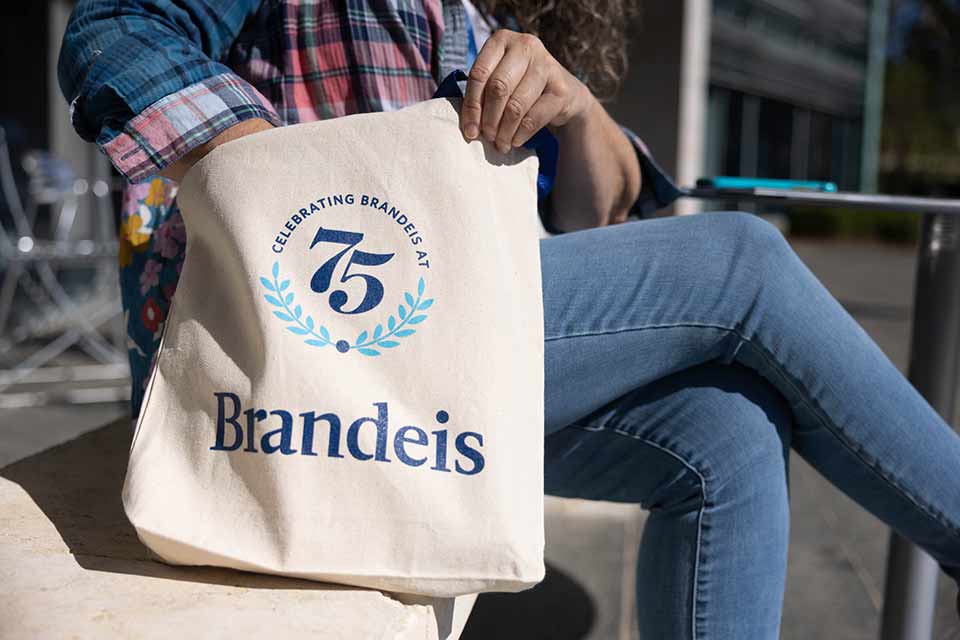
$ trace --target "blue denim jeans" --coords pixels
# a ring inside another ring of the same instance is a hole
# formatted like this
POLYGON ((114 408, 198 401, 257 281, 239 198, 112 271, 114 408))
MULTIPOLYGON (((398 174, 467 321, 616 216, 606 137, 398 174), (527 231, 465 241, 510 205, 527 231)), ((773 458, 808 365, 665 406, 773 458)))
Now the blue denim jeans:
POLYGON ((778 637, 785 577, 789 526, 787 459, 792 448, 844 493, 934 556, 951 576, 960 579, 960 440, 798 258, 776 228, 753 216, 733 212, 649 220, 558 236, 541 242, 546 346, 546 490, 553 495, 642 504, 650 513, 643 535, 637 570, 638 615, 643 638, 764 639, 778 637))

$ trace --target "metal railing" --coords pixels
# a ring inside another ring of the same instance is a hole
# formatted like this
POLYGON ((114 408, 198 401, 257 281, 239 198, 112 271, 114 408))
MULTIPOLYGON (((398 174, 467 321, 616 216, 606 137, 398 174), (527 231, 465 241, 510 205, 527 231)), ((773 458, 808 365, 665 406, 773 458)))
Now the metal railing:
MULTIPOLYGON (((706 188, 684 189, 685 197, 711 200, 744 201, 802 206, 837 206, 875 210, 922 213, 922 224, 918 250, 908 378, 914 386, 949 424, 953 420, 960 349, 960 206, 960 200, 847 193, 766 189, 745 190, 706 188)), ((888 555, 880 639, 885 640, 928 640, 932 637, 938 565, 930 556, 895 533, 891 533, 888 555)))

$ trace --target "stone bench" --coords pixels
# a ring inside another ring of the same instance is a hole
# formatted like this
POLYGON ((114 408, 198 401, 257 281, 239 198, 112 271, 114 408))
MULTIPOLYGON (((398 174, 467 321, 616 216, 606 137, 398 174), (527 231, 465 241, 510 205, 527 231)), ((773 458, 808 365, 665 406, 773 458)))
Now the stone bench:
POLYGON ((172 632, 181 637, 241 637, 263 633, 280 638, 457 640, 473 602, 406 598, 401 600, 379 592, 215 568, 173 567, 152 560, 123 513, 120 497, 131 433, 129 419, 123 419, 0 469, 0 638, 169 638, 172 632))

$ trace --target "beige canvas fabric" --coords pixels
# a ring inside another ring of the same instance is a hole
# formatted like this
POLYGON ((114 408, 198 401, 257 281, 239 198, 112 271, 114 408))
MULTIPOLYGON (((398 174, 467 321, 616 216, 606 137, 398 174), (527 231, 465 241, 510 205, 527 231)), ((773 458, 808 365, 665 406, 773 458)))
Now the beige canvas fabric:
POLYGON ((466 143, 458 131, 456 105, 439 98, 392 113, 366 114, 266 131, 221 145, 189 170, 178 195, 188 234, 187 256, 132 446, 123 495, 124 508, 142 541, 164 560, 174 564, 214 565, 401 592, 446 596, 489 590, 520 590, 543 577, 543 329, 536 205, 537 158, 523 149, 503 155, 481 142, 466 143))

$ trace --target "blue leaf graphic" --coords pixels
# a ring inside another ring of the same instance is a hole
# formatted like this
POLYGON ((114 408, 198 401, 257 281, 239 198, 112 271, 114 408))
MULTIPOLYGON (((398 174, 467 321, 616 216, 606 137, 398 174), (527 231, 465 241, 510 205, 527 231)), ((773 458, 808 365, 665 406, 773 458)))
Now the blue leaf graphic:
MULTIPOLYGON (((434 299, 422 299, 425 288, 425 280, 421 276, 418 281, 416 299, 411 292, 404 292, 404 299, 406 306, 402 303, 398 305, 396 316, 390 315, 387 320, 385 329, 384 324, 377 324, 371 335, 366 331, 362 331, 351 348, 366 356, 379 356, 382 352, 372 346, 387 349, 398 347, 402 342, 390 337, 403 338, 416 334, 416 330, 411 328, 397 328, 407 324, 413 325, 422 323, 427 318, 426 314, 413 315, 419 311, 424 311, 433 305, 434 299), (361 346, 366 342, 371 346, 361 346)), ((260 276, 260 282, 265 289, 274 295, 264 294, 264 299, 273 306, 283 308, 272 313, 281 321, 296 323, 286 327, 294 335, 306 336, 305 343, 311 346, 321 347, 334 343, 326 327, 316 325, 312 316, 304 314, 300 304, 292 308, 296 294, 291 290, 291 279, 279 280, 280 267, 278 262, 274 262, 271 270, 273 280, 260 276)))

